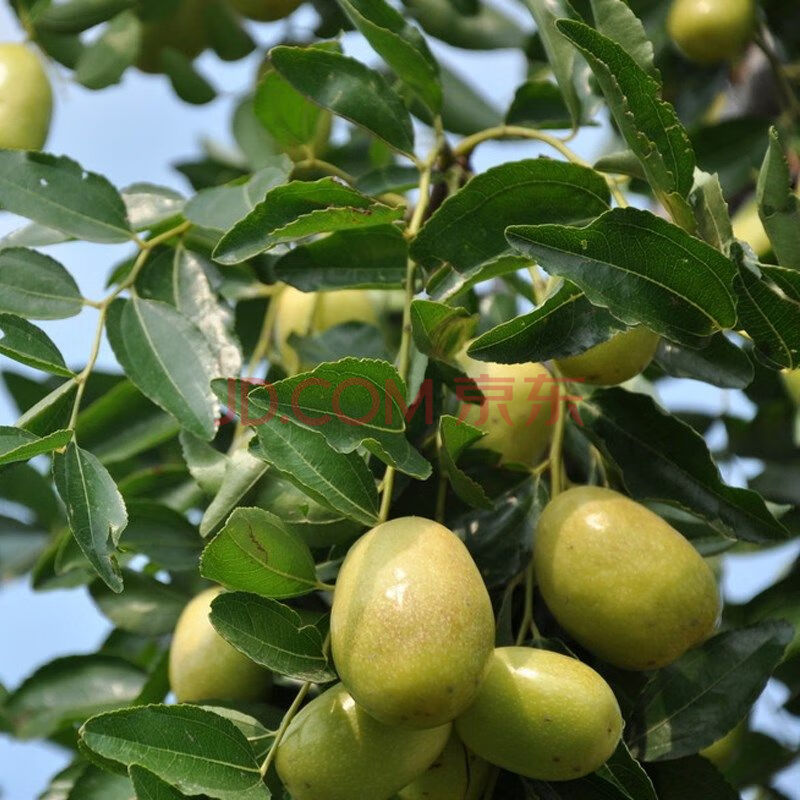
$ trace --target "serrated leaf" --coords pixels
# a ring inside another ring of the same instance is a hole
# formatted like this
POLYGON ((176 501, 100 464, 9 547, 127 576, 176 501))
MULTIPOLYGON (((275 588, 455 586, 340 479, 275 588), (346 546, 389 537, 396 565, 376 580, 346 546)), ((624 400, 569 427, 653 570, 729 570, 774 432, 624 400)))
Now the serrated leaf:
POLYGON ((269 190, 283 184, 288 180, 292 167, 292 162, 287 155, 275 155, 272 164, 262 167, 247 179, 224 185, 201 190, 186 203, 185 214, 188 220, 202 227, 222 232, 230 229, 255 208, 258 203, 262 202, 269 190))
POLYGON ((357 452, 341 453, 331 447, 322 434, 295 424, 286 418, 277 415, 257 425, 255 429, 259 445, 254 454, 271 464, 288 480, 317 502, 369 527, 377 522, 379 501, 374 479, 363 458, 357 452))
POLYGON ((203 439, 210 440, 216 432, 217 403, 210 389, 210 382, 216 370, 213 357, 204 337, 191 322, 168 304, 135 297, 127 300, 116 299, 108 309, 107 334, 114 354, 128 376, 141 392, 159 406, 173 415, 187 430, 203 439))
POLYGON ((638 157, 654 192, 671 214, 676 223, 692 231, 694 225, 693 217, 686 201, 693 182, 694 154, 688 136, 672 106, 660 98, 661 88, 659 83, 642 69, 624 47, 581 22, 566 19, 556 21, 555 26, 578 50, 587 60, 605 96, 612 114, 628 146, 638 157))
POLYGON ((142 24, 134 11, 126 10, 115 16, 110 22, 100 37, 83 49, 77 62, 74 77, 81 84, 90 89, 99 90, 118 83, 126 69, 134 63, 139 53, 142 34, 142 24))
POLYGON ((170 188, 154 184, 139 182, 130 185, 121 190, 121 195, 126 207, 131 226, 136 231, 146 230, 157 226, 183 213, 186 201, 180 193, 170 188))
POLYGON ((4 707, 4 714, 10 719, 16 736, 22 739, 44 738, 61 729, 101 712, 121 707, 134 701, 145 682, 146 676, 140 669, 122 659, 95 654, 59 658, 41 667, 23 682, 10 696, 4 707))
POLYGON ((16 314, 0 313, 0 331, 4 335, 0 339, 0 354, 39 370, 68 378, 74 374, 67 367, 59 350, 47 334, 39 328, 16 314))
POLYGON ((371 199, 331 178, 323 178, 315 182, 295 181, 270 190, 262 202, 223 236, 214 251, 213 258, 223 264, 236 264, 281 244, 316 234, 387 224, 401 217, 404 209, 393 208, 371 199))
POLYGON ((783 621, 766 621, 750 627, 723 632, 687 653, 672 664, 655 672, 637 701, 629 742, 634 752, 647 761, 671 760, 692 754, 720 739, 742 719, 755 701, 780 660, 794 632, 793 626, 783 621))
POLYGON ((23 429, 9 426, 0 426, 0 466, 19 461, 26 461, 38 455, 51 452, 65 446, 72 439, 72 430, 60 430, 41 438, 23 429))
MULTIPOLYGON (((405 436, 404 405, 407 401, 405 383, 391 364, 379 360, 346 358, 337 362, 321 364, 312 371, 278 381, 270 386, 255 389, 246 396, 251 407, 244 414, 259 417, 274 414, 288 417, 294 422, 323 434, 331 446, 343 453, 351 452, 361 445, 380 459, 412 477, 424 479, 431 473, 431 466, 410 443, 405 436)), ((223 397, 228 397, 229 387, 221 382, 214 382, 214 389, 223 397)))
POLYGON ((605 180, 591 169, 567 163, 541 158, 508 163, 488 170, 472 179, 465 187, 447 199, 425 224, 411 246, 411 256, 430 271, 447 263, 459 272, 467 272, 509 249, 504 233, 509 225, 539 222, 575 223, 591 219, 608 210, 609 190, 605 180))
POLYGON ((476 317, 463 307, 453 307, 431 300, 418 299, 411 302, 411 311, 412 333, 416 346, 421 353, 437 360, 451 362, 472 334, 476 323, 476 317))
POLYGON ((658 75, 653 63, 654 55, 653 46, 647 37, 644 25, 624 0, 591 0, 591 7, 596 29, 605 36, 619 44, 635 61, 641 69, 652 74, 658 75))
POLYGON ((131 764, 129 768, 129 775, 134 788, 137 800, 183 800, 186 796, 151 772, 135 764, 131 764))
POLYGON ((118 243, 128 241, 133 237, 127 218, 125 206, 117 190, 103 176, 83 170, 79 164, 65 157, 55 157, 44 153, 0 149, 0 205, 6 210, 83 240, 104 243, 118 243))
POLYGON ((79 314, 83 305, 83 299, 75 281, 66 269, 56 260, 32 250, 24 248, 10 248, 0 251, 0 312, 7 312, 31 319, 61 319, 79 314))
POLYGON ((305 244, 300 244, 278 260, 274 267, 275 277, 304 292, 330 289, 353 288, 386 288, 390 286, 402 286, 407 268, 408 249, 405 237, 397 227, 386 225, 362 229, 344 230, 305 244))
POLYGON ((741 389, 749 386, 754 377, 754 368, 746 352, 728 340, 721 332, 712 337, 707 345, 701 349, 685 348, 662 339, 656 353, 655 360, 667 374, 676 377, 700 380, 718 387, 741 389))
POLYGON ((127 766, 138 764, 151 772, 188 795, 204 794, 219 800, 268 800, 270 795, 260 776, 252 748, 245 737, 232 722, 217 714, 195 706, 185 705, 170 706, 155 705, 129 709, 93 717, 80 728, 81 743, 102 758, 127 766))
POLYGON ((324 108, 368 130, 402 153, 413 155, 414 135, 410 117, 400 98, 396 95, 382 75, 352 58, 336 53, 314 48, 278 46, 269 51, 272 64, 296 89, 324 108))
POLYGON ((562 285, 539 306, 532 311, 495 327, 475 339, 469 349, 468 354, 475 359, 500 363, 539 362, 555 358, 563 358, 580 353, 597 344, 605 341, 625 327, 604 308, 592 305, 584 293, 574 284, 569 281, 563 281, 562 285))
POLYGON ((777 130, 771 127, 769 137, 769 145, 759 174, 756 191, 759 214, 780 266, 800 270, 800 202, 792 189, 792 180, 789 168, 777 130))
POLYGON ((633 498, 658 500, 677 506, 705 519, 723 533, 742 540, 757 543, 781 541, 788 537, 788 532, 770 513, 762 498, 753 491, 725 485, 702 437, 686 424, 665 412, 648 396, 613 388, 595 391, 578 406, 582 425, 576 428, 620 469, 624 484, 633 498))
POLYGON ((127 514, 124 502, 113 480, 107 471, 93 455, 77 446, 73 441, 68 444, 65 453, 53 456, 53 471, 57 490, 65 506, 70 529, 81 550, 105 583, 115 592, 121 592, 123 587, 121 575, 114 555, 119 538, 127 523, 127 514))
POLYGON ((298 613, 291 608, 272 599, 242 592, 221 593, 212 603, 210 621, 221 635, 252 660, 279 674, 298 680, 325 683, 336 679, 336 674, 332 669, 323 651, 323 637, 318 627, 304 622, 298 613))
POLYGON ((491 509, 493 505, 482 486, 457 466, 457 461, 462 452, 483 437, 486 432, 450 415, 441 415, 439 422, 439 434, 441 438, 440 461, 440 468, 447 477, 454 491, 463 501, 476 508, 491 509))
POLYGON ((695 169, 695 182, 689 200, 696 220, 698 236, 712 246, 721 251, 727 253, 734 235, 727 205, 718 176, 695 169))
POLYGON ((732 327, 736 321, 736 308, 732 285, 735 272, 734 264, 718 251, 672 224, 648 212, 633 208, 617 208, 605 213, 589 225, 581 228, 558 225, 516 226, 507 231, 508 240, 520 251, 539 262, 548 272, 560 275, 578 285, 594 305, 605 307, 617 318, 630 325, 641 323, 674 341, 701 347, 706 337, 721 329, 732 327))
POLYGON ((439 82, 438 65, 424 38, 416 28, 408 23, 400 13, 382 0, 337 0, 338 4, 369 43, 400 79, 410 86, 429 108, 435 113, 441 109, 442 99, 442 88, 439 82))
POLYGON ((283 598, 306 594, 318 587, 313 557, 307 545, 296 536, 287 531, 278 518, 262 509, 240 507, 233 512, 222 529, 208 544, 203 552, 200 569, 203 576, 230 589, 246 591, 268 597, 283 598))

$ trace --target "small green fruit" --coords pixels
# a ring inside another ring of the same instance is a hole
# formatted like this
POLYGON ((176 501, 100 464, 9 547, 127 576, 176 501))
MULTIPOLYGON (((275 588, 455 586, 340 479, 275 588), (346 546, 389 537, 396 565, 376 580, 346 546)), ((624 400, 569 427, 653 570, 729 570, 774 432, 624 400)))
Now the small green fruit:
POLYGON ((748 243, 759 257, 763 257, 769 254, 772 249, 771 243, 764 228, 759 215, 756 199, 754 197, 736 211, 731 221, 734 237, 748 243))
POLYGON ((304 0, 230 0, 231 5, 244 16, 252 20, 265 22, 283 19, 295 11, 304 0))
POLYGON ((475 696, 494 645, 494 619, 490 599, 476 566, 463 543, 449 529, 433 521, 418 517, 404 517, 381 524, 360 538, 349 551, 337 579, 331 615, 331 640, 334 659, 341 679, 358 703, 370 714, 383 723, 418 728, 436 727, 453 719, 465 709, 475 696))
POLYGON ((784 383, 790 396, 796 404, 800 404, 800 369, 788 369, 782 371, 784 383))
POLYGON ((641 373, 652 362, 661 337, 644 327, 638 327, 616 334, 610 339, 592 347, 582 353, 555 361, 557 367, 564 377, 583 381, 588 384, 606 386, 619 384, 641 373))
POLYGON ((292 721, 278 750, 275 763, 278 774, 294 800, 386 800, 427 770, 444 748, 451 731, 451 724, 425 730, 406 730, 382 724, 364 712, 356 703, 341 683, 337 684, 304 707, 292 721))
POLYGON ((278 307, 276 315, 276 336, 281 361, 288 374, 296 374, 302 367, 297 352, 289 345, 288 340, 293 333, 303 336, 321 333, 330 328, 346 322, 355 321, 377 324, 378 318, 369 290, 347 290, 305 293, 287 285, 277 298, 278 307))
POLYGON ((169 675, 170 685, 179 702, 198 702, 211 699, 250 701, 265 698, 271 685, 271 674, 264 668, 256 664, 222 638, 211 624, 209 617, 212 600, 222 591, 218 587, 204 591, 191 600, 182 612, 175 629, 169 657, 169 675))
POLYGON ((667 21, 668 35, 687 58, 700 64, 711 64, 736 58, 742 51, 752 36, 756 20, 754 0, 674 0, 670 9, 667 21))
POLYGON ((720 611, 720 598, 712 571, 685 537, 649 509, 612 490, 589 486, 570 489, 549 502, 540 518, 535 539, 534 561, 537 580, 542 596, 559 623, 579 642, 602 659, 631 671, 654 669, 668 664, 713 633, 720 611))
POLYGON ((747 732, 747 721, 743 720, 721 738, 702 750, 699 754, 709 760, 719 769, 724 771, 734 762, 742 749, 743 740, 747 732))
POLYGON ((0 45, 0 148, 32 150, 42 149, 48 135, 52 112, 52 92, 50 82, 38 56, 24 44, 4 43, 0 45))
POLYGON ((582 662, 553 652, 522 647, 504 647, 496 650, 490 664, 490 669, 474 703, 455 723, 458 734, 466 745, 479 756, 500 767, 531 778, 550 781, 569 780, 589 774, 601 766, 616 749, 622 731, 622 717, 613 691, 599 674, 582 662))
POLYGON ((556 407, 558 388, 553 378, 544 366, 538 363, 506 364, 478 361, 466 356, 466 348, 457 359, 467 375, 475 381, 485 398, 483 406, 463 402, 458 415, 462 420, 487 432, 474 446, 501 453, 503 462, 515 462, 530 465, 543 453, 549 442, 554 422, 554 413, 559 413, 556 407))

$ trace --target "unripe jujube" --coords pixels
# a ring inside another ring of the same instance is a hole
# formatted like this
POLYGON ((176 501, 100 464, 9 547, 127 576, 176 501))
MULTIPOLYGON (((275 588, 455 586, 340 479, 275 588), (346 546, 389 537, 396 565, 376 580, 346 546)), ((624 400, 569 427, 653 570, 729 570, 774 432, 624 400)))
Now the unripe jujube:
POLYGON ((701 64, 711 64, 732 59, 739 55, 752 36, 755 25, 755 4, 753 0, 674 0, 667 19, 667 27, 670 37, 687 58, 701 64))
POLYGON ((24 44, 4 43, 0 45, 0 148, 34 150, 40 150, 46 141, 52 115, 52 92, 50 82, 39 57, 24 44))

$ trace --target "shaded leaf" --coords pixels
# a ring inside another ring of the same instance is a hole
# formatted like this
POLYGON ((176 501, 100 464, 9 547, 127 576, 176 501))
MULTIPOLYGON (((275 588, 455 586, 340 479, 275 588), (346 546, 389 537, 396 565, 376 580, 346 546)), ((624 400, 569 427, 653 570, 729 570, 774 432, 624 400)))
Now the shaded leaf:
POLYGON ((153 773, 135 764, 130 764, 129 773, 135 792, 137 800, 181 800, 186 797, 172 786, 162 780, 153 773))
POLYGON ((412 332, 416 346, 420 352, 434 359, 444 361, 452 361, 472 334, 476 323, 476 317, 463 307, 453 307, 431 300, 418 299, 411 302, 411 312, 412 332))
POLYGON ((114 17, 99 38, 83 49, 78 59, 75 70, 75 79, 88 88, 96 90, 105 88, 119 82, 125 70, 135 62, 139 53, 142 34, 142 24, 134 11, 126 10, 114 17))
POLYGON ((0 426, 0 466, 20 461, 27 461, 36 456, 45 453, 64 447, 72 439, 72 430, 60 430, 41 438, 23 429, 9 426, 0 426))
POLYGON ((705 800, 739 800, 740 796, 725 780, 718 770, 711 762, 700 756, 689 756, 679 759, 649 764, 648 771, 658 794, 659 800, 683 800, 687 797, 696 797, 705 800))
POLYGON ((734 344, 721 333, 713 336, 705 347, 700 350, 682 347, 662 339, 656 353, 655 360, 667 374, 675 377, 699 380, 725 388, 744 388, 752 382, 754 375, 753 366, 746 352, 734 344))
POLYGON ((39 370, 66 377, 72 376, 72 371, 68 369, 60 352, 49 336, 36 326, 21 317, 12 314, 0 313, 0 332, 4 333, 0 341, 0 354, 39 370))
POLYGON ((146 556, 150 562, 163 569, 174 571, 196 570, 202 548, 202 541, 195 526, 190 523, 184 515, 169 507, 152 501, 134 499, 127 502, 129 518, 128 524, 120 541, 120 549, 137 553, 146 556))
POLYGON ((506 114, 505 122, 509 125, 517 125, 541 129, 552 128, 567 128, 571 126, 570 112, 558 87, 549 81, 540 79, 529 79, 518 87, 515 93, 514 98, 506 114))
POLYGON ((462 452, 483 437, 486 432, 450 415, 441 415, 439 422, 439 434, 441 438, 440 461, 440 468, 447 477, 454 491, 463 501, 476 508, 491 509, 493 505, 482 486, 457 466, 457 461, 462 452))

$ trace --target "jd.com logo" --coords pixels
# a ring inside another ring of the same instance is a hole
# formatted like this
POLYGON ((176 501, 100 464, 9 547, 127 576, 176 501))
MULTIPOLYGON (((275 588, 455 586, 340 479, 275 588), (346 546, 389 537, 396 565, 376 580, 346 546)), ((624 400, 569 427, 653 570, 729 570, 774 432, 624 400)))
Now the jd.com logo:
MULTIPOLYGON (((313 427, 324 426, 334 420, 353 426, 385 426, 387 430, 398 430, 402 428, 395 420, 401 417, 409 423, 421 408, 427 425, 434 421, 434 382, 430 378, 423 381, 413 402, 409 407, 401 390, 393 380, 387 379, 383 387, 363 377, 352 377, 334 382, 311 374, 295 382, 290 379, 275 384, 257 380, 229 380, 227 405, 230 410, 237 409, 243 426, 263 425, 278 415, 281 422, 289 423, 288 411, 301 425, 313 427)), ((490 412, 497 413, 508 426, 520 425, 520 397, 514 391, 527 392, 524 402, 531 406, 522 424, 529 427, 543 412, 548 414, 547 425, 554 425, 566 409, 576 424, 582 425, 577 405, 581 398, 567 392, 567 384, 583 381, 540 375, 515 383, 515 379, 481 375, 475 378, 456 377, 453 382, 456 394, 461 403, 458 420, 480 426, 488 421, 490 412), (508 408, 513 402, 515 407, 513 417, 508 408), (478 408, 477 420, 471 413, 473 408, 478 408)), ((223 419, 223 424, 234 421, 230 412, 223 419)))

